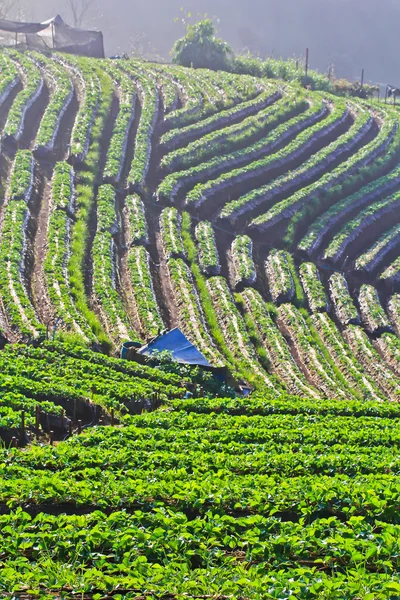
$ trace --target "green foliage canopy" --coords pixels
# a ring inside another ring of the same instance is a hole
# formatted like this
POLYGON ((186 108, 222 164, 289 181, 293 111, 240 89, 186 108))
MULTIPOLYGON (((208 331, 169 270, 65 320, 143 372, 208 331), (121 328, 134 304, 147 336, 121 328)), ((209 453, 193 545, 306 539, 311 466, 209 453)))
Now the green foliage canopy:
POLYGON ((180 66, 199 68, 208 68, 214 70, 226 70, 228 64, 233 54, 231 47, 225 42, 215 36, 215 26, 209 18, 191 25, 188 25, 186 35, 175 43, 172 52, 172 61, 180 66))

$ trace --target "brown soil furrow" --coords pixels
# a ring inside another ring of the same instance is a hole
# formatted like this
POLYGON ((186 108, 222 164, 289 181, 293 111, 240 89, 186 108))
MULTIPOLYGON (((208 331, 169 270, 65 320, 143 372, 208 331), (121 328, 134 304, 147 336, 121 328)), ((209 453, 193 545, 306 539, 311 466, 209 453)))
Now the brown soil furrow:
POLYGON ((159 261, 157 271, 158 276, 157 280, 158 286, 158 292, 157 296, 160 306, 164 322, 168 323, 169 328, 171 329, 178 326, 179 320, 178 310, 177 308, 172 286, 168 272, 167 260, 164 251, 161 234, 158 230, 155 234, 155 242, 159 261))
POLYGON ((40 320, 43 324, 48 325, 54 321, 55 315, 48 293, 43 267, 47 252, 47 245, 49 221, 52 208, 51 189, 51 169, 47 168, 46 173, 42 172, 43 182, 41 188, 41 193, 38 199, 39 205, 37 208, 38 213, 36 234, 32 243, 34 259, 31 280, 32 297, 40 320))
POLYGON ((131 279, 128 264, 128 250, 130 243, 128 232, 129 232, 129 217, 126 210, 122 209, 121 212, 121 233, 120 256, 120 274, 121 286, 124 292, 126 308, 128 316, 132 323, 134 330, 142 336, 144 335, 141 325, 133 291, 131 279))

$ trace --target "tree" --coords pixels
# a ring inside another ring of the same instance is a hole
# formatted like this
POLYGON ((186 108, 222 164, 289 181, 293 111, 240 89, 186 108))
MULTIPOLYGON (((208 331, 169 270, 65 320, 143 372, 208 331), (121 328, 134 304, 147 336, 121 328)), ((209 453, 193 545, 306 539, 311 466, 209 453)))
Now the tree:
POLYGON ((177 64, 182 66, 198 68, 207 68, 215 70, 226 69, 233 55, 231 47, 225 42, 215 36, 215 26, 209 18, 192 25, 188 24, 185 37, 177 41, 174 46, 172 52, 172 61, 177 64))
POLYGON ((15 9, 18 3, 17 0, 0 0, 0 19, 6 19, 10 17, 10 13, 15 9))
POLYGON ((82 28, 84 22, 94 7, 93 4, 93 0, 68 0, 68 4, 70 9, 72 13, 73 20, 73 24, 75 28, 82 28))

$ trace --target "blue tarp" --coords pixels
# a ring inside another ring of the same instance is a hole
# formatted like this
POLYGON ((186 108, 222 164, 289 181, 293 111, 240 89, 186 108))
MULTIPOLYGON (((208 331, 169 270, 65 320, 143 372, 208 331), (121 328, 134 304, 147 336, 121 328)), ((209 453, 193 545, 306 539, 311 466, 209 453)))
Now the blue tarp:
POLYGON ((178 327, 166 333, 161 335, 139 350, 139 353, 149 356, 156 351, 164 351, 166 350, 172 352, 173 359, 180 363, 210 367, 212 366, 203 355, 186 337, 180 330, 178 327))

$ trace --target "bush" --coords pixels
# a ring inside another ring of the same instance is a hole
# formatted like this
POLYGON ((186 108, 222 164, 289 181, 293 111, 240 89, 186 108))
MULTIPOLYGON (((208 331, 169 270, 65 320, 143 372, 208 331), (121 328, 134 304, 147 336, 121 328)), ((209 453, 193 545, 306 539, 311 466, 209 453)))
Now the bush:
POLYGON ((207 19, 192 25, 188 25, 185 37, 177 41, 174 46, 172 52, 173 56, 172 61, 177 64, 185 67, 204 68, 215 70, 226 70, 233 54, 232 50, 228 44, 222 40, 215 37, 215 29, 211 20, 207 19))

